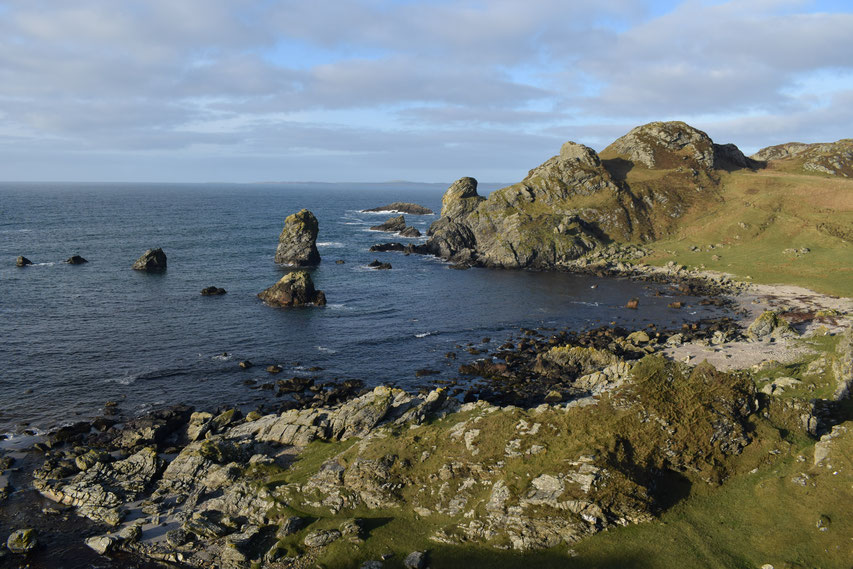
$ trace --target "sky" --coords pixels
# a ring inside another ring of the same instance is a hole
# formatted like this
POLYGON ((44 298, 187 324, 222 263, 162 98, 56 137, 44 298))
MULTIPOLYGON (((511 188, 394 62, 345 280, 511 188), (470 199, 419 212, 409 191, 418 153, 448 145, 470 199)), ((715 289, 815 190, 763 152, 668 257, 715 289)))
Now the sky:
POLYGON ((747 153, 784 141, 821 142, 853 137, 853 7, 851 0, 597 0, 310 0, 0 0, 0 181, 119 181, 136 182, 391 181, 449 182, 467 175, 483 181, 513 183, 556 152, 569 139, 600 150, 635 126, 657 120, 682 120, 708 133, 717 143, 734 143, 747 153))

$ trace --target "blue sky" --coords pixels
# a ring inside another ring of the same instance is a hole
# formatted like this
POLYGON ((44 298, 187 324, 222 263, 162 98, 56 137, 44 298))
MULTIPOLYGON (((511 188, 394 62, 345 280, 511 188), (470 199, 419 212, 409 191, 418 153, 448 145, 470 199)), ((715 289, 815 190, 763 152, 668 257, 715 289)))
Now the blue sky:
POLYGON ((846 0, 639 1, 601 0, 594 4, 563 0, 362 0, 358 1, 188 0, 0 0, 0 180, 137 181, 379 181, 395 179, 448 182, 468 174, 484 181, 514 182, 556 152, 567 139, 601 149, 636 125, 656 120, 683 120, 708 132, 717 143, 733 142, 747 152, 786 141, 830 141, 853 136, 853 6, 846 0))

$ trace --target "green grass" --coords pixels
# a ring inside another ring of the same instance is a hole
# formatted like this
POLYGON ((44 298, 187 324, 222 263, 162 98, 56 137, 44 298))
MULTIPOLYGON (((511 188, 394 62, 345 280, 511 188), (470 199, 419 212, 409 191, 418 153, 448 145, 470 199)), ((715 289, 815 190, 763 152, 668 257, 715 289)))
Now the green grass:
POLYGON ((655 252, 644 261, 654 264, 663 264, 671 260, 693 267, 699 267, 731 273, 742 279, 765 284, 795 284, 821 292, 843 296, 853 296, 853 244, 847 236, 853 236, 853 180, 801 175, 770 170, 757 172, 743 171, 723 175, 721 180, 720 199, 713 199, 700 203, 679 221, 677 230, 670 236, 649 245, 655 252), (809 248, 811 252, 798 256, 784 250, 809 248), (700 251, 690 251, 695 245, 700 251))

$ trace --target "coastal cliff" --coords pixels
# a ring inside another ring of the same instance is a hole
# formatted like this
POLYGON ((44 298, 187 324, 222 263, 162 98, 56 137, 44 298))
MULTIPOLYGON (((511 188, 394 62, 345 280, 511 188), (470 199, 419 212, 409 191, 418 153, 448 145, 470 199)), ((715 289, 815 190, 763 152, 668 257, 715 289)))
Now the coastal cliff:
POLYGON ((748 158, 733 144, 717 144, 704 132, 682 122, 654 122, 634 128, 599 153, 574 141, 565 143, 558 154, 530 171, 522 181, 494 192, 486 198, 478 194, 475 178, 460 178, 443 195, 441 218, 429 228, 428 241, 421 250, 460 265, 545 270, 572 269, 602 262, 662 265, 673 262, 697 269, 726 272, 754 282, 789 282, 843 295, 853 294, 850 285, 826 276, 853 257, 853 204, 850 177, 853 173, 853 147, 848 139, 829 144, 788 144, 767 148, 748 158), (611 255, 627 247, 638 255, 611 255))

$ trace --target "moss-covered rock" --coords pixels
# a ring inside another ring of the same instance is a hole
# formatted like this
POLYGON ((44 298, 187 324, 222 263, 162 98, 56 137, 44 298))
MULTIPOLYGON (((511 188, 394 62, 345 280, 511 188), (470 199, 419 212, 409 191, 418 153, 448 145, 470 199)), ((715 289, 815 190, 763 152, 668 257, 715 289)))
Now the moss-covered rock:
POLYGON ((258 294, 259 298, 271 305, 281 307, 295 307, 309 305, 324 306, 326 302, 325 294, 321 291, 316 290, 309 273, 305 271, 294 271, 285 275, 274 285, 258 294))
POLYGON ((318 221, 312 212, 305 209, 286 217, 283 229, 280 235, 274 262, 299 267, 314 266, 320 263, 321 259, 316 244, 319 227, 318 221))

